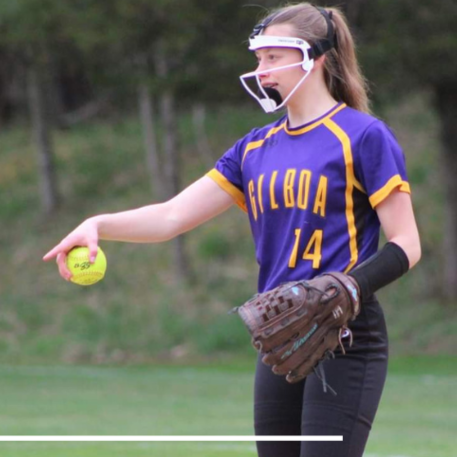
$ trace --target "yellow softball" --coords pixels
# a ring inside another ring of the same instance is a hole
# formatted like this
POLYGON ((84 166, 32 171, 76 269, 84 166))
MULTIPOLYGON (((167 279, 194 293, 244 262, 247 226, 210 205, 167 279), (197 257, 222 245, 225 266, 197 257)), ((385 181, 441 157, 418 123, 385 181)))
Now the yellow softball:
POLYGON ((90 263, 89 256, 89 249, 86 247, 75 247, 67 255, 66 263, 72 274, 70 281, 78 285, 87 286, 94 284, 104 278, 107 266, 107 261, 104 253, 99 246, 98 248, 98 252, 94 263, 90 263))

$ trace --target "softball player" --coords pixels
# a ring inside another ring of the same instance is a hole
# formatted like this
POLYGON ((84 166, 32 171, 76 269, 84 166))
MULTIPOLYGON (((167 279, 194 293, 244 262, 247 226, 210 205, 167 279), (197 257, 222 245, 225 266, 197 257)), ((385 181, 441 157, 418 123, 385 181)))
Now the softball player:
POLYGON ((210 172, 168 202, 119 213, 99 215, 86 220, 45 256, 46 261, 56 256, 60 274, 67 280, 71 275, 65 265, 65 255, 75 245, 87 245, 94 257, 99 239, 135 242, 161 242, 187 231, 223 212, 236 203, 248 214, 260 268, 258 289, 261 293, 285 281, 308 279, 327 271, 339 271, 352 275, 360 286, 363 303, 359 316, 351 325, 355 343, 346 353, 324 363, 327 382, 337 393, 323 392, 322 385, 313 373, 297 384, 290 384, 259 362, 256 370, 254 415, 256 435, 343 435, 343 442, 259 442, 257 446, 260 457, 353 457, 362 456, 380 399, 387 371, 387 335, 383 313, 374 292, 401 276, 420 259, 420 242, 412 207, 403 154, 393 134, 384 123, 368 114, 368 102, 363 78, 358 69, 352 37, 341 12, 334 8, 322 9, 303 3, 276 10, 255 27, 248 43, 258 60, 257 70, 240 76, 242 84, 267 113, 286 108, 286 114, 277 121, 249 133, 225 153, 210 172), (388 242, 378 251, 380 227, 388 242))

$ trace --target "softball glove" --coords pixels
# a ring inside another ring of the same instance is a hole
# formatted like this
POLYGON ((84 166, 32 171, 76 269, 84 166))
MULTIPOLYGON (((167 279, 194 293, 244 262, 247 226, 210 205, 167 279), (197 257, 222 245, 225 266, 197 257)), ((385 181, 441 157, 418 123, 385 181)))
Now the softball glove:
POLYGON ((323 370, 315 370, 320 361, 334 355, 333 351, 339 346, 344 354, 346 352, 341 338, 349 337, 349 345, 352 345, 352 334, 347 322, 355 319, 360 310, 359 290, 355 280, 342 273, 333 272, 321 275, 309 281, 298 281, 285 283, 269 291, 256 295, 239 308, 235 308, 252 336, 252 343, 256 350, 263 355, 262 361, 272 367, 273 372, 279 375, 285 375, 288 382, 293 383, 298 382, 314 370, 324 384, 324 391, 326 386, 323 370))

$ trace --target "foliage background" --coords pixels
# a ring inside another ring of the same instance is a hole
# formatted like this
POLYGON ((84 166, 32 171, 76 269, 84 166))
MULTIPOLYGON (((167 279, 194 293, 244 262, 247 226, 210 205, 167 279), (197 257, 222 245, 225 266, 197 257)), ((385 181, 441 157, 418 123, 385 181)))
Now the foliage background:
MULTIPOLYGON (((247 6, 244 2, 223 0, 217 2, 160 0, 110 1, 56 1, 18 0, 0 5, 0 256, 2 260, 0 283, 0 363, 131 364, 162 360, 191 361, 220 359, 232 354, 253 354, 245 330, 237 319, 226 312, 250 297, 255 289, 257 271, 246 217, 236 208, 186 236, 184 248, 189 266, 185 278, 176 272, 174 243, 151 246, 103 243, 110 266, 105 280, 93 288, 80 288, 59 279, 54 265, 41 263, 42 255, 84 218, 97 213, 117 211, 158 201, 146 161, 143 120, 138 112, 139 88, 147 89, 152 108, 159 160, 167 162, 166 144, 172 135, 179 158, 180 189, 205 173, 226 148, 253 127, 272 121, 250 101, 237 81, 238 75, 254 67, 252 56, 246 51, 246 38, 265 8, 276 4, 259 0, 260 7, 247 6), (36 117, 29 117, 36 107, 30 96, 31 81, 37 81, 45 102, 38 115, 56 179, 56 207, 43 206, 41 187, 44 174, 37 153, 43 143, 36 136, 36 117), (195 107, 203 105, 205 114, 203 125, 208 148, 204 153, 196 135, 195 107), (171 126, 163 108, 171 99, 174 108, 171 126)), ((455 114, 436 102, 444 84, 452 102, 455 91, 455 69, 449 57, 457 44, 448 22, 455 5, 445 0, 431 10, 426 2, 376 0, 372 2, 342 2, 359 43, 361 63, 371 83, 375 113, 391 125, 404 147, 423 246, 423 260, 412 272, 380 293, 389 326, 392 354, 455 354, 456 345, 456 300, 442 282, 443 272, 451 271, 451 285, 457 282, 448 260, 455 252, 444 242, 455 229, 449 218, 456 206, 445 173, 453 170, 448 153, 453 138, 444 127, 455 114), (430 71, 429 56, 441 56, 430 71), (414 47, 425 29, 428 38, 414 47)), ((166 173, 162 188, 172 180, 166 173)))

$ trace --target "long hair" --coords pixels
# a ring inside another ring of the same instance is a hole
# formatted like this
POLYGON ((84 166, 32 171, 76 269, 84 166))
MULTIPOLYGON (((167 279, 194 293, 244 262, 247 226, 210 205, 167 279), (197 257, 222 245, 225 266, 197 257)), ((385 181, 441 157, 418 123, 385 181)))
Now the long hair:
MULTIPOLYGON (((325 8, 331 14, 336 36, 337 47, 332 49, 325 54, 324 75, 326 85, 331 95, 338 101, 342 101, 351 107, 363 112, 370 113, 367 83, 361 72, 356 56, 354 40, 343 13, 337 7, 325 8)), ((322 13, 314 5, 307 3, 294 4, 296 5, 285 6, 272 11, 262 22, 267 22, 267 26, 282 24, 290 24, 294 29, 294 36, 303 39, 311 44, 327 37, 327 23, 322 13)))

